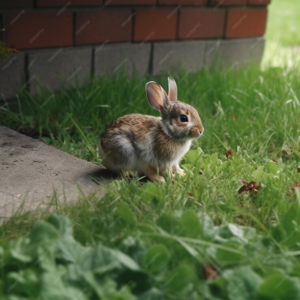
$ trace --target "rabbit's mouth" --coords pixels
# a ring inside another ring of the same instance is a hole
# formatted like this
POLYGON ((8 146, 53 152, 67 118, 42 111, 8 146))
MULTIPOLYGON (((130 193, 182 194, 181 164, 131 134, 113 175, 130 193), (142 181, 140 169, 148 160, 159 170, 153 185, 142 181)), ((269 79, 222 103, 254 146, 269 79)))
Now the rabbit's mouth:
POLYGON ((204 130, 204 128, 199 129, 198 127, 193 127, 190 132, 190 136, 193 138, 198 138, 203 134, 204 130))

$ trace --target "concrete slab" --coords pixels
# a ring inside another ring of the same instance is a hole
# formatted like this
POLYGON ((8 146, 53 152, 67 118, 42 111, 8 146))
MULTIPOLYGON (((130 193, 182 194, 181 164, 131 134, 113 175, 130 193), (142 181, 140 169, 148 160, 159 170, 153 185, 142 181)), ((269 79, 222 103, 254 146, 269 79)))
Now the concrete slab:
POLYGON ((105 192, 104 186, 100 186, 92 180, 91 176, 101 183, 105 179, 109 179, 109 174, 96 165, 63 152, 40 141, 26 136, 5 127, 0 127, 0 224, 15 213, 22 203, 24 204, 23 211, 33 210, 38 207, 45 208, 51 200, 55 190, 59 201, 76 201, 81 194, 76 184, 78 184, 85 195, 94 193, 100 198, 105 192))
POLYGON ((205 43, 204 41, 181 41, 179 42, 160 42, 154 43, 153 58, 152 71, 152 75, 158 75, 163 72, 167 72, 178 71, 178 68, 181 67, 185 69, 189 72, 195 72, 201 69, 204 61, 205 43))

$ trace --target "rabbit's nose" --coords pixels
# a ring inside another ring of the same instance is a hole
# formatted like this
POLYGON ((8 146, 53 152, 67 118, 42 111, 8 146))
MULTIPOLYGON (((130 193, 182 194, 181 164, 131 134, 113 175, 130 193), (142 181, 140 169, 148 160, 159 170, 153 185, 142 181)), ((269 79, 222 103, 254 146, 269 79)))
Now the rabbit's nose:
POLYGON ((200 130, 199 128, 199 137, 203 135, 204 131, 204 130, 203 126, 200 130))
POLYGON ((190 132, 190 136, 194 138, 197 138, 201 136, 201 131, 198 131, 200 130, 196 127, 195 127, 193 128, 192 128, 190 132))

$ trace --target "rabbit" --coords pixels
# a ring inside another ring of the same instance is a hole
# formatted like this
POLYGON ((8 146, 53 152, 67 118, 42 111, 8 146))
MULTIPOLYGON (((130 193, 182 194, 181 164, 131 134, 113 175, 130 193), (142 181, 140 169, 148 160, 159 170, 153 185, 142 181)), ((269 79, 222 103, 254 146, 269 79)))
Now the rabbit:
POLYGON ((127 172, 136 171, 140 174, 146 175, 151 181, 158 182, 165 182, 165 177, 166 173, 174 176, 175 174, 184 175, 184 171, 180 168, 179 163, 182 157, 189 151, 192 139, 200 137, 205 131, 198 113, 195 108, 187 104, 177 100, 177 84, 173 78, 168 77, 168 83, 169 89, 168 96, 160 85, 153 81, 148 82, 145 88, 148 101, 151 107, 160 112, 161 117, 138 114, 130 114, 122 116, 112 122, 103 133, 99 143, 99 149, 102 159, 102 164, 111 171, 119 174, 123 171, 127 172))

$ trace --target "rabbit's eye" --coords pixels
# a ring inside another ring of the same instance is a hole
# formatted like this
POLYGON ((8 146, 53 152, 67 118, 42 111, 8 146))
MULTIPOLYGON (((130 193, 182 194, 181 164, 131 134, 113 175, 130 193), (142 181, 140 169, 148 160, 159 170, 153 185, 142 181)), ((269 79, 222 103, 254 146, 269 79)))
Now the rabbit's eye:
POLYGON ((183 122, 188 122, 188 117, 186 115, 182 114, 181 116, 180 114, 180 121, 183 122))

